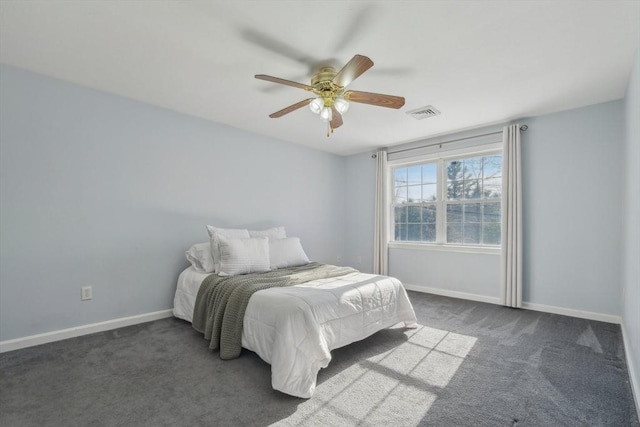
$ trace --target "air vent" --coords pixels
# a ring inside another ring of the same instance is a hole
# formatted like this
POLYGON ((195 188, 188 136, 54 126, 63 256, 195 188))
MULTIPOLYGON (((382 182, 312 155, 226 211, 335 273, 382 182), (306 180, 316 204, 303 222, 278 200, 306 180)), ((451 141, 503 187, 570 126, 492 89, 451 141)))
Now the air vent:
POLYGON ((434 107, 430 105, 423 107, 406 112, 408 114, 419 120, 439 115, 442 114, 434 107))

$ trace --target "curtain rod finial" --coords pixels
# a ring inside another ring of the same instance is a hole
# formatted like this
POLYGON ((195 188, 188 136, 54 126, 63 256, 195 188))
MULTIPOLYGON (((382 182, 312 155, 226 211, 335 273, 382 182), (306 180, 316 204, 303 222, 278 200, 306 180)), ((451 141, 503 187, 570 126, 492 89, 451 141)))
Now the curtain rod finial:
POLYGON ((528 130, 528 126, 527 125, 523 125, 519 128, 521 129, 519 130, 523 132, 528 130))
POLYGON ((377 158, 377 154, 372 154, 371 157, 372 159, 376 159, 377 158))

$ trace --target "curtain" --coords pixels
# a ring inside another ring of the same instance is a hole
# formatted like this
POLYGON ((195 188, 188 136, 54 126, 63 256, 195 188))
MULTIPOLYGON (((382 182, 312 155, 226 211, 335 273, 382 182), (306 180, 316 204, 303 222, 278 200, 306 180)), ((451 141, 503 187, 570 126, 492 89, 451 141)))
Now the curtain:
POLYGON ((387 155, 386 151, 379 151, 375 154, 376 164, 375 213, 374 222, 374 253, 373 266, 374 274, 387 275, 388 257, 387 247, 388 239, 388 211, 386 191, 387 177, 387 155))
POLYGON ((519 124, 503 127, 503 166, 502 189, 502 240, 501 267, 502 271, 501 278, 501 300, 503 305, 510 307, 522 307, 522 206, 521 183, 521 148, 520 129, 519 124))

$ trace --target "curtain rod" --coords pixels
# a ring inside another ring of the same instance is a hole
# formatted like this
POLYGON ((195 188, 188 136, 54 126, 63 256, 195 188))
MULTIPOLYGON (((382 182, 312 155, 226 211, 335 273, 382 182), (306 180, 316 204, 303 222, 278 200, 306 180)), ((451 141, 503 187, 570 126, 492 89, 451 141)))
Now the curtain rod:
MULTIPOLYGON (((389 151, 389 154, 394 154, 423 148, 440 145, 439 146, 451 143, 471 139, 478 138, 486 136, 494 135, 503 133, 503 131, 496 131, 493 132, 465 137, 446 141, 430 144, 399 150, 393 151, 389 151)), ((524 132, 527 131, 528 127, 527 125, 520 126, 520 131, 524 132)), ((377 158, 376 154, 374 154, 370 157, 377 158)))

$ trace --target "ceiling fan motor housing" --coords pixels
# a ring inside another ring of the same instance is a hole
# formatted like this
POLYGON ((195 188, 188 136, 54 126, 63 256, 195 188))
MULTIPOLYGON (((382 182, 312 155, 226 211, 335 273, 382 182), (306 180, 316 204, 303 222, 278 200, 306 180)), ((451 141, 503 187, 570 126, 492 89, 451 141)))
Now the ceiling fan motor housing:
POLYGON ((335 84, 333 80, 337 73, 333 67, 325 67, 311 77, 311 85, 313 88, 313 92, 324 100, 324 104, 326 107, 330 107, 334 105, 336 99, 342 94, 343 88, 335 84))

